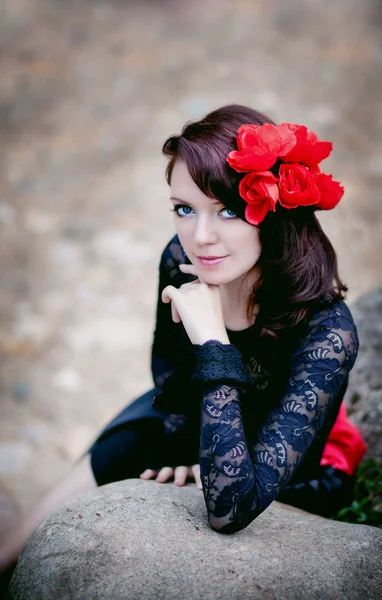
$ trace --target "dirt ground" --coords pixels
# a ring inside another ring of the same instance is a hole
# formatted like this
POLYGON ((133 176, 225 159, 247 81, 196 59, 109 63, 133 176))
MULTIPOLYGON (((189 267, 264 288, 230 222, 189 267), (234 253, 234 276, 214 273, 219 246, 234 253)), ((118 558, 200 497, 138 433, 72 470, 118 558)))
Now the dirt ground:
POLYGON ((382 166, 381 45, 382 5, 376 0, 259 0, 163 1, 83 0, 0 0, 0 127, 1 149, 0 182, 0 262, 1 268, 0 307, 1 395, 0 484, 10 492, 22 510, 27 510, 46 489, 66 473, 102 427, 123 406, 152 386, 149 364, 160 253, 173 232, 160 146, 169 134, 178 132, 185 122, 223 104, 235 102, 253 106, 278 120, 303 123, 334 143, 334 152, 324 167, 346 186, 346 196, 336 210, 321 217, 338 253, 342 278, 350 285, 350 301, 382 282, 382 210, 380 192, 382 166))

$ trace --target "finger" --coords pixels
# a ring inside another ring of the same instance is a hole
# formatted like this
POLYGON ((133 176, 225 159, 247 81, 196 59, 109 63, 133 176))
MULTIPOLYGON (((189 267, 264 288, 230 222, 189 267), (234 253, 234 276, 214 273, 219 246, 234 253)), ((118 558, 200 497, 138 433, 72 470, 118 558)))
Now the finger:
POLYGON ((201 283, 203 283, 205 282, 201 279, 199 274, 195 266, 191 264, 180 264, 179 267, 182 272, 188 274, 194 275, 198 278, 201 283))
POLYGON ((163 289, 161 296, 162 302, 167 303, 171 302, 173 299, 178 290, 173 286, 170 285, 163 289))
POLYGON ((176 323, 180 323, 181 321, 180 315, 176 309, 175 303, 172 300, 171 304, 172 320, 176 323))
POLYGON ((141 479, 150 479, 158 474, 158 470, 146 469, 140 476, 141 479))
POLYGON ((156 478, 156 481, 160 483, 164 483, 168 481, 169 479, 173 477, 174 471, 172 467, 163 467, 159 472, 156 478))
POLYGON ((184 486, 186 482, 189 472, 189 471, 188 467, 184 466, 179 466, 175 468, 174 475, 174 484, 178 486, 184 486))
POLYGON ((194 477, 196 485, 198 489, 202 489, 202 486, 200 474, 200 465, 198 464, 196 464, 191 467, 192 473, 194 477))
POLYGON ((195 265, 191 264, 179 264, 179 269, 184 273, 192 274, 193 275, 198 276, 195 265))

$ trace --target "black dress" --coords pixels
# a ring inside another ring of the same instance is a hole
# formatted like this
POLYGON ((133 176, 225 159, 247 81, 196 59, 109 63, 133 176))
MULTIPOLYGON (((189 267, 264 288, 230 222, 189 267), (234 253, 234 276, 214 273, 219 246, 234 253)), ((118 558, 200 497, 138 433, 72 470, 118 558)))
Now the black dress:
POLYGON ((195 278, 179 271, 179 263, 190 263, 176 235, 166 247, 160 260, 157 318, 152 349, 152 372, 155 387, 126 407, 104 430, 90 449, 92 466, 97 482, 102 484, 139 475, 144 469, 200 463, 203 490, 210 521, 216 529, 229 532, 243 528, 276 499, 322 515, 331 515, 349 502, 354 478, 331 467, 320 467, 320 461, 325 443, 337 416, 347 385, 348 375, 355 362, 358 348, 357 332, 349 310, 344 302, 337 302, 313 312, 297 336, 291 339, 286 352, 277 358, 263 346, 253 327, 240 331, 227 331, 231 344, 211 340, 200 346, 191 344, 183 325, 172 322, 170 305, 161 302, 161 292, 168 285, 179 286, 195 278))

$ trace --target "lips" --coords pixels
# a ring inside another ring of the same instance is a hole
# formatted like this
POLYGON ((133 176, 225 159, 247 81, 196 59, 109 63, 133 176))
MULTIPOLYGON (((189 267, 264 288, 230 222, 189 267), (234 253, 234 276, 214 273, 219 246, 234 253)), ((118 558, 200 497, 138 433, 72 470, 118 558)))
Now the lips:
POLYGON ((201 256, 197 257, 201 265, 209 267, 214 266, 222 262, 227 256, 223 256, 217 257, 219 256, 211 257, 206 257, 201 256))

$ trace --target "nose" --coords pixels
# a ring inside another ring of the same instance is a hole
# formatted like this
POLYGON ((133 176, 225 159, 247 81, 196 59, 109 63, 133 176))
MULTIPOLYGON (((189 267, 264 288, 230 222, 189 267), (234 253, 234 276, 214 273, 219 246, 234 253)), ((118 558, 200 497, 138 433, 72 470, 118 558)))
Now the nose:
POLYGON ((194 233, 194 242, 200 245, 217 243, 218 237, 213 216, 207 215, 199 215, 196 220, 195 228, 194 233))

